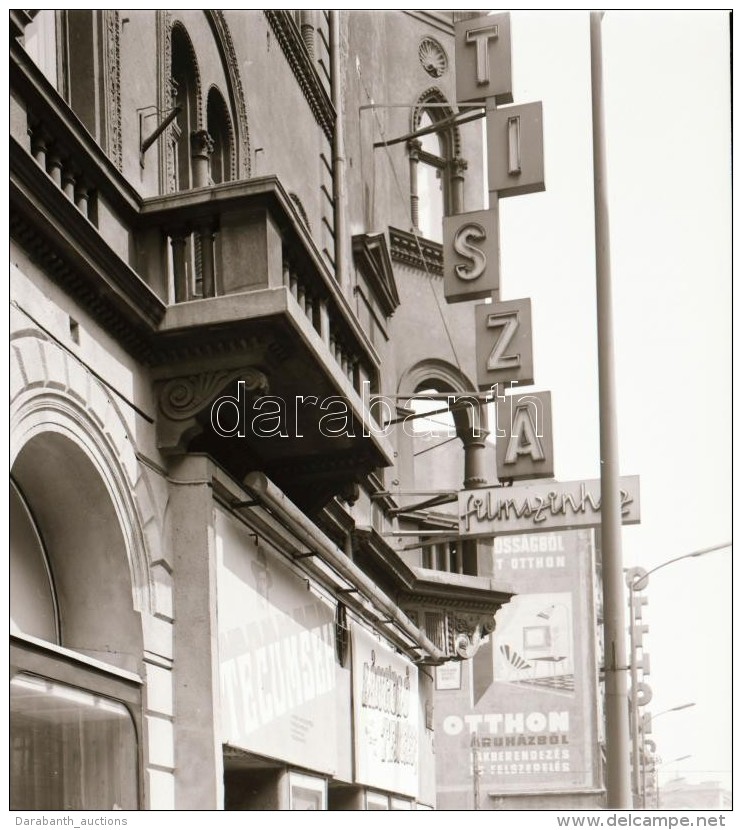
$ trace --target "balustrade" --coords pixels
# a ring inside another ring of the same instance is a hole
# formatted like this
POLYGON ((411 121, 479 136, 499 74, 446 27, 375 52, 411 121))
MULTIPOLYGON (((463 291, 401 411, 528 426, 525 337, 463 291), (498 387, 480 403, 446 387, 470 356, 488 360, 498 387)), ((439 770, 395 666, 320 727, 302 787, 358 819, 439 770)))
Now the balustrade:
POLYGON ((63 144, 53 136, 39 120, 29 114, 28 121, 28 131, 30 138, 31 153, 38 164, 55 184, 77 207, 83 215, 92 221, 95 215, 90 209, 91 201, 94 197, 94 192, 80 172, 81 165, 75 161, 72 154, 64 148, 63 144))

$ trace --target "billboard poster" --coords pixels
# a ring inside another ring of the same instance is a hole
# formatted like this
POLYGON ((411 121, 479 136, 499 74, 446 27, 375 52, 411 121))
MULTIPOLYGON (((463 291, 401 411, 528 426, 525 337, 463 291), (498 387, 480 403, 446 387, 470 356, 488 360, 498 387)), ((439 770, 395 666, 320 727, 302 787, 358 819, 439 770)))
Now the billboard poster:
POLYGON ((591 528, 499 537, 494 540, 495 576, 518 594, 497 613, 495 631, 463 669, 461 689, 449 690, 436 686, 436 742, 439 808, 454 810, 473 806, 466 799, 476 788, 482 809, 488 809, 487 800, 509 795, 588 792, 599 787, 596 639, 593 568, 594 546, 591 528))
POLYGON ((354 740, 356 782, 367 786, 416 798, 418 794, 419 749, 418 745, 419 711, 417 668, 408 659, 394 652, 360 626, 352 625, 352 648, 354 740))
POLYGON ((336 716, 336 686, 333 608, 307 590, 306 579, 299 577, 273 549, 261 546, 247 528, 217 508, 215 522, 216 530, 219 654, 221 694, 221 727, 223 744, 323 772, 334 773, 337 765, 336 716))

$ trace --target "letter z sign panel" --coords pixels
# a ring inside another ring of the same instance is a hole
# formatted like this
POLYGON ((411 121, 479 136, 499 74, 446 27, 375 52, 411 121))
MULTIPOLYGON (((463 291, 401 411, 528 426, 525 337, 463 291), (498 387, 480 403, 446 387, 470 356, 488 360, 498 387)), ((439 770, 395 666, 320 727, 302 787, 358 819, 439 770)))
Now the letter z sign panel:
POLYGON ((448 303, 479 299, 490 296, 499 289, 499 231, 496 211, 486 210, 443 217, 444 295, 448 303))
POLYGON ((477 305, 475 309, 475 333, 478 389, 486 390, 499 383, 516 382, 523 385, 533 384, 533 362, 531 316, 531 302, 529 298, 477 305))

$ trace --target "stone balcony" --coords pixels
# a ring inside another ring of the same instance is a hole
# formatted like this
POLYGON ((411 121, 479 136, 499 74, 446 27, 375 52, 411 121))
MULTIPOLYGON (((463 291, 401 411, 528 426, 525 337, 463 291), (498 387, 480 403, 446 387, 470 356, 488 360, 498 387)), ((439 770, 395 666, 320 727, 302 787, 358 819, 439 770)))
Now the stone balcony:
POLYGON ((318 509, 326 499, 347 493, 368 471, 392 463, 392 450, 369 413, 368 396, 377 390, 379 358, 297 209, 277 178, 269 176, 143 199, 100 148, 17 43, 11 43, 10 236, 43 265, 46 271, 151 372, 157 410, 156 425, 158 445, 163 453, 208 452, 238 479, 251 469, 262 469, 306 510, 318 509), (225 395, 237 396, 241 379, 245 389, 244 428, 228 439, 215 432, 210 415, 213 401, 225 395), (267 397, 284 406, 272 435, 249 428, 264 412, 259 399, 267 397))
POLYGON ((136 241, 142 276, 169 300, 158 333, 159 355, 153 367, 164 418, 158 425, 160 447, 168 452, 185 448, 209 452, 239 477, 250 469, 261 468, 300 504, 310 509, 332 495, 341 495, 373 468, 389 464, 392 452, 385 439, 373 436, 379 431, 368 410, 369 391, 376 388, 379 359, 285 191, 273 176, 145 200, 141 210, 142 226, 136 241), (172 393, 192 399, 197 388, 210 389, 201 403, 207 404, 229 387, 233 396, 241 379, 252 394, 246 405, 244 435, 226 438, 211 431, 199 412, 174 414, 172 393), (266 395, 271 397, 270 411, 277 412, 276 429, 270 438, 249 426, 265 414, 266 395), (193 439, 190 427, 201 425, 200 434, 193 439))

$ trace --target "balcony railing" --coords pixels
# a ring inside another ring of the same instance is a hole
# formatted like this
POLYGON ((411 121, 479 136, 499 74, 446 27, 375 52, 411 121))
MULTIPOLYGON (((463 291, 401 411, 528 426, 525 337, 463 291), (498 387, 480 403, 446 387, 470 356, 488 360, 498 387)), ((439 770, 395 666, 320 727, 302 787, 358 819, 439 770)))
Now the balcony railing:
POLYGON ((378 368, 378 357, 338 285, 305 229, 290 198, 275 177, 262 177, 144 200, 136 243, 138 254, 137 268, 151 287, 168 303, 175 304, 281 288, 287 289, 310 325, 319 336, 342 373, 360 395, 363 380, 374 381, 378 368))

